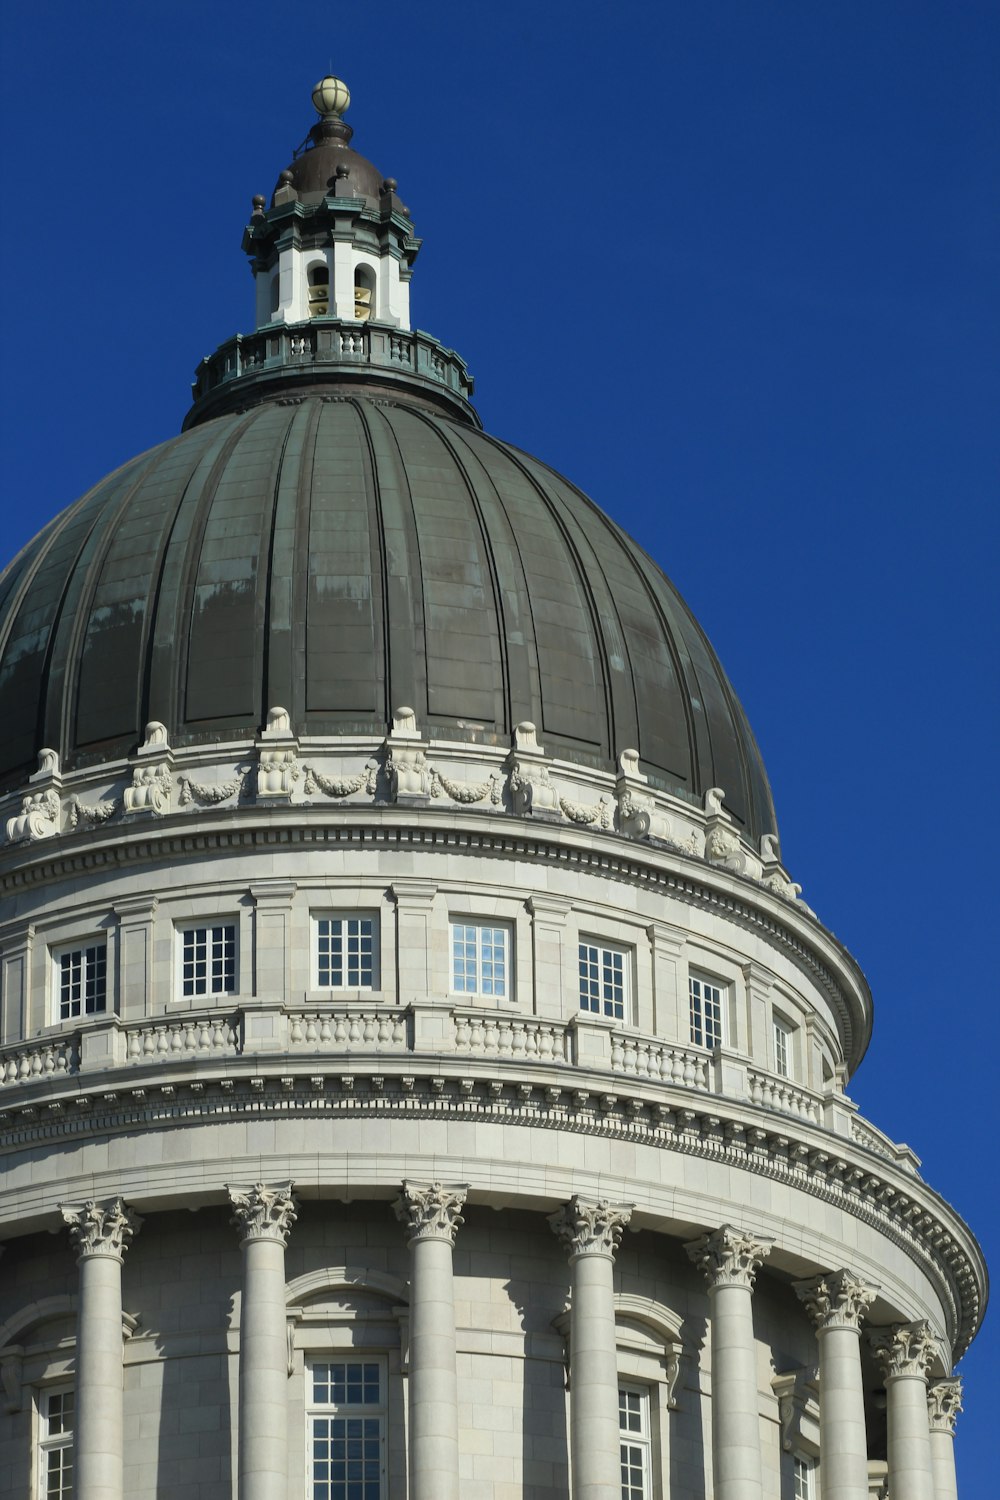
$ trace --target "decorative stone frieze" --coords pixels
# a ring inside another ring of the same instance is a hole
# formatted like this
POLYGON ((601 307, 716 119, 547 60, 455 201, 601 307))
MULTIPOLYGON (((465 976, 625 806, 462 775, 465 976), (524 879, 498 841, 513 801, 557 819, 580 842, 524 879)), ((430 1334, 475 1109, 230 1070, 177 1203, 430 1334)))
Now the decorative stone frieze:
POLYGON ((939 1353, 939 1345, 927 1320, 920 1320, 915 1322, 898 1324, 886 1328, 871 1331, 868 1337, 870 1346, 887 1381, 898 1378, 926 1378, 932 1361, 939 1353))
POLYGON ((79 1256, 107 1255, 122 1259, 125 1251, 141 1226, 142 1220, 119 1196, 102 1202, 90 1200, 77 1209, 64 1205, 59 1205, 63 1220, 69 1229, 71 1241, 79 1256))
POLYGON ((28 794, 23 798, 20 812, 6 821, 7 840, 11 843, 28 841, 33 842, 53 836, 60 832, 61 810, 61 801, 54 788, 50 787, 44 791, 28 794))
POLYGON ((93 803, 85 803, 75 794, 68 802, 68 821, 71 829, 76 829, 82 822, 94 827, 109 822, 123 804, 117 797, 93 803))
POLYGON ((458 782, 449 778, 437 768, 431 768, 431 796, 436 799, 443 793, 455 801, 463 805, 471 805, 488 799, 493 807, 502 806, 504 777, 498 772, 491 773, 487 780, 478 783, 468 782, 458 782))
POLYGON ((692 1262, 705 1274, 711 1288, 730 1286, 752 1289, 757 1272, 772 1248, 773 1240, 759 1237, 727 1225, 684 1246, 692 1262))
POLYGON ((548 1218, 549 1223, 572 1261, 580 1255, 599 1255, 613 1259, 632 1214, 634 1206, 605 1200, 588 1201, 575 1194, 569 1203, 548 1218))
POLYGON ((404 706, 394 711, 392 731, 385 741, 386 772, 392 801, 412 805, 424 804, 432 794, 432 773, 427 761, 427 747, 417 728, 415 712, 412 708, 404 706))
POLYGON ((544 750, 538 743, 535 724, 524 720, 515 728, 509 766, 510 773, 509 784, 514 815, 525 817, 538 817, 555 821, 560 815, 559 794, 552 782, 544 758, 544 750))
POLYGON ((318 791, 329 798, 342 799, 363 791, 370 795, 375 795, 377 785, 378 767, 376 761, 369 761, 359 773, 345 777, 331 777, 321 773, 310 765, 303 765, 302 769, 304 774, 303 791, 305 796, 312 796, 318 791))
POLYGON ((465 1185, 445 1184, 440 1182, 424 1183, 404 1181, 400 1195, 392 1205, 397 1219, 406 1226, 408 1244, 427 1239, 441 1240, 454 1247, 457 1230, 464 1221, 461 1210, 465 1203, 468 1189, 465 1185))
POLYGON ((289 713, 283 708, 277 705, 268 711, 267 724, 258 741, 256 781, 256 801, 265 804, 288 804, 301 774, 298 762, 298 742, 292 731, 289 713))
POLYGON ((947 1379, 937 1381, 930 1385, 927 1393, 929 1421, 931 1432, 942 1432, 954 1437, 958 1414, 964 1409, 962 1403, 963 1383, 960 1377, 952 1377, 947 1379))
POLYGON ((241 800, 249 769, 240 769, 234 777, 226 781, 215 783, 203 783, 186 776, 179 777, 180 794, 178 800, 180 806, 188 806, 195 802, 207 805, 216 805, 231 799, 241 800))
POLYGON ((241 1244, 254 1240, 270 1240, 286 1246, 291 1227, 297 1220, 297 1204, 292 1191, 293 1183, 288 1183, 271 1188, 260 1182, 245 1190, 239 1190, 227 1185, 227 1190, 234 1212, 231 1222, 240 1232, 241 1244))
POLYGON ((795 1283, 794 1288, 819 1332, 836 1327, 859 1330, 862 1321, 878 1290, 877 1286, 865 1282, 846 1269, 795 1283))

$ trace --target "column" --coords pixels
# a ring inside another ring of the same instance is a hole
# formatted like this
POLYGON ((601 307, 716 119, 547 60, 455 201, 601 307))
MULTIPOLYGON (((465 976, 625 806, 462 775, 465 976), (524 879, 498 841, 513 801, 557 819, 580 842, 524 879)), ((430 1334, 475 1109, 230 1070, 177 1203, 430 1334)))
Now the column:
POLYGON ((239 1500, 286 1500, 288 1351, 285 1291, 285 1250, 289 1231, 297 1216, 291 1182, 271 1188, 259 1183, 244 1191, 226 1186, 234 1212, 232 1223, 240 1232, 243 1272, 240 1324, 238 1445, 239 1500))
POLYGON ((752 1290, 757 1270, 771 1249, 773 1241, 758 1238, 726 1224, 719 1229, 685 1247, 692 1261, 705 1273, 709 1285, 712 1399, 713 1500, 762 1500, 762 1479, 758 1401, 757 1355, 752 1312, 752 1290))
POLYGON ((860 1324, 877 1291, 845 1269, 795 1284, 795 1290, 816 1325, 819 1352, 820 1430, 821 1480, 824 1500, 868 1500, 867 1440, 860 1349, 860 1324))
POLYGON ((888 1447, 888 1484, 890 1494, 910 1500, 934 1500, 934 1483, 932 1471, 926 1379, 929 1365, 938 1348, 928 1323, 923 1320, 873 1331, 869 1336, 871 1347, 884 1373, 887 1396, 888 1447))
POLYGON ((621 1500, 619 1400, 613 1277, 614 1257, 633 1207, 604 1200, 588 1201, 576 1196, 548 1220, 567 1252, 571 1269, 570 1356, 570 1402, 572 1489, 573 1500, 621 1500))
POLYGON ((962 1382, 959 1377, 935 1381, 928 1389, 928 1409, 932 1468, 935 1500, 958 1500, 958 1495, 954 1451, 955 1426, 958 1413, 962 1410, 962 1382))
POLYGON ((100 1203, 88 1200, 79 1210, 59 1205, 74 1248, 78 1250, 79 1288, 75 1373, 76 1387, 76 1422, 74 1451, 75 1495, 78 1500, 123 1500, 123 1380, 122 1271, 124 1252, 143 1221, 117 1197, 100 1203))
POLYGON ((453 1253, 456 1231, 463 1222, 461 1211, 467 1195, 467 1186, 406 1181, 393 1207, 398 1219, 406 1226, 407 1243, 411 1253, 411 1290, 409 1350, 409 1500, 459 1500, 456 1343, 454 1297, 453 1253))

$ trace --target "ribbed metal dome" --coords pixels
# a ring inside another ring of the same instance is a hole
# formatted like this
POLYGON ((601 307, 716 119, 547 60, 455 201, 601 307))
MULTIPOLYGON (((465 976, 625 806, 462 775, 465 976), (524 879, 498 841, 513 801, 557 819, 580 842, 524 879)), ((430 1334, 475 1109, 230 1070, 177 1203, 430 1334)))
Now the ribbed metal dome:
POLYGON ((27 779, 42 745, 58 749, 67 768, 132 752, 148 719, 164 721, 176 745, 253 735, 275 703, 286 707, 299 734, 383 733, 398 705, 413 705, 422 728, 433 736, 507 744, 514 724, 532 719, 549 754, 610 770, 624 747, 638 747, 644 771, 658 784, 695 800, 716 785, 751 839, 776 828, 765 771, 743 712, 706 639, 673 587, 646 554, 576 488, 534 458, 419 403, 364 394, 335 395, 307 392, 206 421, 124 466, 57 518, 17 557, 0 579, 0 778, 7 789, 27 779))

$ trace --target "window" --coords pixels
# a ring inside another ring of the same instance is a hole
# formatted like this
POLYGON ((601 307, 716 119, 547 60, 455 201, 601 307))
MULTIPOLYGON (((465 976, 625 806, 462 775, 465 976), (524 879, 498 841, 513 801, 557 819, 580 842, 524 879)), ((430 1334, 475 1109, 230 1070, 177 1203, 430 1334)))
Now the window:
POLYGON ((781 1021, 774 1019, 773 1024, 774 1065, 776 1074, 787 1079, 793 1077, 792 1058, 792 1037, 791 1028, 781 1021))
POLYGON ((509 932, 505 927, 462 922, 451 922, 452 973, 451 982, 453 992, 503 998, 507 998, 509 993, 509 932))
POLYGON ((794 1500, 816 1500, 816 1490, 814 1481, 815 1471, 815 1465, 813 1460, 799 1455, 793 1455, 793 1492, 794 1500))
POLYGON ((313 1363, 308 1372, 309 1388, 308 1412, 310 1500, 382 1500, 385 1493, 385 1383, 382 1363, 376 1360, 313 1363))
POLYGON ((73 1436, 75 1397, 72 1388, 63 1387, 41 1391, 39 1403, 39 1475, 38 1494, 46 1500, 71 1500, 73 1492, 73 1436))
POLYGON ((376 981, 375 944, 377 921, 373 915, 326 916, 316 919, 316 968, 317 988, 373 989, 376 981))
POLYGON ((690 1022, 690 1037, 692 1044, 712 1049, 723 1043, 723 990, 717 985, 707 980, 689 976, 690 1022))
POLYGON ((308 271, 308 301, 310 317, 326 316, 329 308, 329 268, 324 264, 313 264, 308 271))
POLYGON ((77 1017, 105 1013, 107 1005, 107 952, 105 943, 101 942, 87 946, 65 950, 56 955, 59 1013, 59 1019, 63 1021, 77 1017))
POLYGON ((621 1500, 650 1500, 651 1488, 649 1393, 645 1389, 622 1385, 619 1390, 620 1457, 621 1471, 621 1500))
POLYGON ((624 1021, 627 1001, 629 968, 627 950, 605 946, 582 940, 579 945, 580 1006, 583 1011, 624 1021))
POLYGON ((236 989, 236 923, 221 923, 184 929, 180 934, 181 948, 182 993, 184 997, 206 996, 235 993, 236 989))

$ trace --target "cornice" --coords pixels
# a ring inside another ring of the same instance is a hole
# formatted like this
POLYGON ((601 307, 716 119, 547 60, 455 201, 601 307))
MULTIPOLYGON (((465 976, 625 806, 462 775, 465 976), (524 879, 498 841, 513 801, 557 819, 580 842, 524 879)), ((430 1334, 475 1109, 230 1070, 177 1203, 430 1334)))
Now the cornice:
POLYGON ((218 1068, 179 1069, 169 1082, 166 1068, 109 1072, 96 1087, 71 1092, 72 1078, 62 1078, 58 1098, 42 1084, 0 1112, 0 1152, 13 1153, 123 1134, 252 1118, 447 1120, 521 1126, 625 1141, 718 1162, 792 1187, 863 1222, 903 1251, 932 1283, 946 1314, 948 1336, 957 1361, 974 1336, 984 1311, 988 1284, 985 1265, 969 1230, 954 1211, 922 1181, 879 1160, 829 1130, 730 1099, 550 1064, 540 1068, 437 1056, 429 1066, 415 1059, 340 1057, 332 1071, 328 1054, 308 1058, 248 1059, 218 1068))

